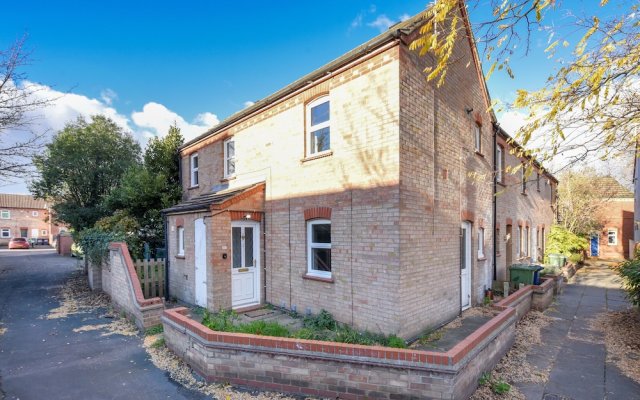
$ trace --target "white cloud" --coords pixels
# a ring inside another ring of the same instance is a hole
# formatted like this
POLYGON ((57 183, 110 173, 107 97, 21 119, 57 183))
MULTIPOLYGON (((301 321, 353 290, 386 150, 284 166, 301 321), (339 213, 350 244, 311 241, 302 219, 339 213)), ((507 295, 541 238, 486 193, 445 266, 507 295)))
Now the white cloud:
POLYGON ((509 135, 513 136, 520 128, 526 124, 526 114, 516 111, 512 111, 503 112, 498 118, 500 125, 509 135))
POLYGON ((256 103, 252 101, 245 101, 243 104, 244 107, 247 108, 252 106, 256 103))
POLYGON ((361 26, 363 21, 363 16, 362 14, 358 14, 351 23, 350 26, 351 29, 353 29, 357 28, 361 26))
POLYGON ((191 123, 186 121, 183 117, 167 108, 166 106, 155 102, 149 102, 143 106, 142 110, 131 114, 131 117, 136 126, 144 128, 146 134, 150 134, 153 136, 164 136, 167 132, 170 126, 175 123, 181 131, 186 140, 192 139, 208 130, 219 123, 219 121, 216 115, 208 112, 198 114, 191 123))
POLYGON ((408 20, 411 16, 408 14, 405 13, 403 14, 399 17, 400 22, 408 20))
POLYGON ((384 14, 381 14, 373 21, 367 24, 367 26, 379 29, 382 32, 388 30, 391 26, 395 24, 395 22, 389 18, 384 14))
POLYGON ((118 98, 117 93, 111 89, 108 88, 101 91, 100 96, 104 103, 110 106, 113 102, 115 100, 118 98))

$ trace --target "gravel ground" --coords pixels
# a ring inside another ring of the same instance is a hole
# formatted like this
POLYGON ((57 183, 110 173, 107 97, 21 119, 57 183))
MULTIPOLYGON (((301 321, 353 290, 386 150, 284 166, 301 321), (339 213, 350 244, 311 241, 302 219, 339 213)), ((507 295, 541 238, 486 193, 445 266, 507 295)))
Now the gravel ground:
POLYGON ((605 344, 607 351, 607 361, 615 364, 622 372, 626 376, 636 382, 640 383, 640 312, 636 309, 630 309, 630 310, 618 312, 611 312, 600 314, 593 324, 594 328, 604 333, 605 337, 605 344))
POLYGON ((539 370, 526 361, 526 357, 533 345, 542 343, 541 330, 551 322, 551 318, 540 312, 535 311, 531 311, 516 325, 516 337, 514 345, 498 364, 491 373, 492 382, 502 381, 511 385, 511 389, 505 394, 498 394, 494 393, 490 386, 490 383, 480 386, 472 396, 471 400, 492 400, 496 399, 505 400, 522 400, 526 398, 513 384, 517 382, 545 382, 548 380, 549 370, 539 370))

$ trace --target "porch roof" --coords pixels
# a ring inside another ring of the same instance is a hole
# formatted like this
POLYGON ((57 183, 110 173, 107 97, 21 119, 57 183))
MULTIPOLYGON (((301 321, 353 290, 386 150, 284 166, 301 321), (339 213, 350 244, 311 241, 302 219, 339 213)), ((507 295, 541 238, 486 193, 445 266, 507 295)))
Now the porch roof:
POLYGON ((212 205, 219 205, 256 187, 263 185, 263 183, 259 183, 230 189, 226 189, 214 192, 207 193, 200 195, 161 211, 164 214, 172 214, 210 210, 212 205))

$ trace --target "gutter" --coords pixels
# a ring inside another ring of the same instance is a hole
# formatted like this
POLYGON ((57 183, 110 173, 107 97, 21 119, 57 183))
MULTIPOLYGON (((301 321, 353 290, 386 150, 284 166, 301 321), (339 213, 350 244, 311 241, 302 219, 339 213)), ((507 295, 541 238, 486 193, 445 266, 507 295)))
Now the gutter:
POLYGON ((170 297, 169 290, 169 276, 170 260, 169 253, 168 230, 168 220, 167 215, 163 213, 164 227, 164 232, 165 254, 165 262, 164 281, 164 285, 165 301, 169 301, 170 297))

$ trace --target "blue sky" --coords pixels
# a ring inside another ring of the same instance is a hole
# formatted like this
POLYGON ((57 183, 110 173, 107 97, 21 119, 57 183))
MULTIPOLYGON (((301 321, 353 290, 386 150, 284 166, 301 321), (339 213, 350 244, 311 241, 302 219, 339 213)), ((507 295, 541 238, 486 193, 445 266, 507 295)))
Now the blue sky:
MULTIPOLYGON (((43 124, 54 131, 78 114, 105 113, 135 133, 142 140, 150 135, 163 134, 168 124, 177 119, 186 136, 193 136, 244 107, 247 102, 259 100, 380 33, 392 23, 420 12, 426 5, 425 0, 386 1, 326 0, 321 5, 307 1, 237 2, 193 1, 189 2, 133 1, 86 2, 12 1, 2 7, 5 18, 0 26, 0 49, 4 49, 23 34, 28 34, 27 46, 32 52, 32 63, 25 70, 30 81, 39 83, 54 97, 66 93, 53 110, 47 110, 43 124)), ((495 74, 489 82, 492 97, 507 101, 512 99, 517 87, 533 88, 542 83, 553 66, 542 51, 546 46, 546 35, 538 35, 532 43, 532 53, 526 57, 519 56, 512 61, 518 79, 512 80, 502 74, 495 74)), ((24 184, 0 187, 3 192, 25 192, 24 184)), ((481 7, 470 12, 472 20, 483 19, 487 10, 481 7)), ((583 2, 576 0, 571 7, 582 8, 583 2)))

